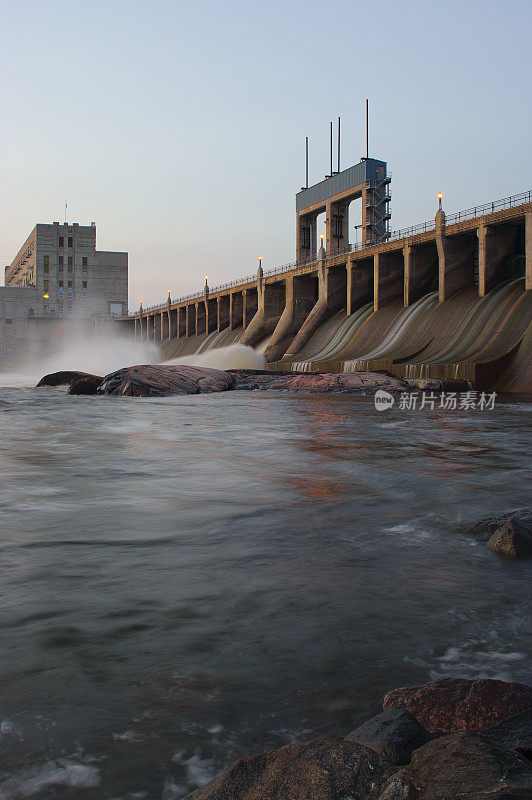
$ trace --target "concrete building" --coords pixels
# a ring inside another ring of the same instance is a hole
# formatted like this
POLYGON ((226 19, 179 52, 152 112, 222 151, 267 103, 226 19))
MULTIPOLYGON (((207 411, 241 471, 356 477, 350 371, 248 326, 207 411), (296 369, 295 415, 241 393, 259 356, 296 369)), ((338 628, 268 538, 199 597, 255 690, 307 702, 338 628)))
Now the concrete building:
POLYGON ((67 321, 106 319, 121 316, 127 312, 128 282, 128 252, 96 251, 96 227, 94 223, 88 226, 55 222, 51 224, 37 224, 34 228, 10 265, 5 267, 5 286, 0 288, 0 366, 10 363, 27 354, 36 340, 49 345, 57 331, 64 332, 67 321))

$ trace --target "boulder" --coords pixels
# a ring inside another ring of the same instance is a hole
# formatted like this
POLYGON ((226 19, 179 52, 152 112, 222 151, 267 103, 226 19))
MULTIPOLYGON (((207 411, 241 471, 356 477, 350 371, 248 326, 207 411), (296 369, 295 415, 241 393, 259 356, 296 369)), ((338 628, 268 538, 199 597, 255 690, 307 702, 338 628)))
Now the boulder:
POLYGON ((217 369, 195 367, 184 365, 140 365, 121 369, 105 376, 97 393, 116 395, 141 396, 158 396, 220 392, 234 388, 236 378, 228 373, 217 369))
POLYGON ((403 772, 410 780, 415 793, 403 796, 409 800, 412 796, 418 800, 501 800, 518 800, 532 797, 532 765, 520 755, 508 749, 484 740, 475 735, 464 733, 442 737, 427 744, 414 752, 409 766, 403 772))
POLYGON ((532 557, 532 526, 527 526, 514 517, 506 522, 492 534, 487 543, 487 547, 499 553, 516 558, 523 558, 532 557))
POLYGON ((316 392, 325 393, 356 393, 369 392, 380 389, 392 392, 402 392, 408 387, 403 380, 380 373, 361 371, 351 373, 330 373, 296 374, 292 377, 285 376, 270 387, 283 390, 316 392))
POLYGON ((101 383, 104 378, 78 371, 60 371, 48 374, 42 377, 38 383, 36 387, 47 386, 72 385, 72 383, 81 380, 97 380, 101 383))
POLYGON ((392 763, 398 765, 404 765, 409 763, 413 751, 430 741, 432 737, 428 732, 407 709, 400 707, 393 707, 367 721, 347 735, 346 740, 357 742, 372 749, 392 763))
POLYGON ((484 739, 488 740, 496 744, 515 750, 530 760, 532 760, 532 707, 520 713, 507 718, 495 725, 481 731, 479 735, 484 739))
POLYGON ((91 395, 96 394, 98 389, 102 382, 103 378, 96 376, 87 375, 83 377, 73 380, 68 391, 68 394, 73 395, 91 395))
POLYGON ((526 508, 508 510, 500 514, 487 517, 481 520, 465 531, 466 535, 471 535, 483 541, 487 542, 496 531, 508 522, 512 520, 516 521, 528 529, 532 528, 532 508, 526 508))
POLYGON ((406 769, 402 769, 391 777, 384 787, 379 796, 378 800, 414 800, 418 796, 406 769))
POLYGON ((301 743, 288 745, 279 749, 237 761, 228 771, 201 788, 188 795, 184 800, 347 800, 377 800, 382 787, 396 770, 373 751, 354 742, 334 739, 322 739, 301 743))
POLYGON ((384 710, 405 706, 423 726, 432 734, 439 735, 460 731, 479 731, 532 706, 532 689, 523 684, 490 679, 472 680, 456 678, 441 678, 425 685, 402 688, 389 692, 384 699, 383 706, 384 710))

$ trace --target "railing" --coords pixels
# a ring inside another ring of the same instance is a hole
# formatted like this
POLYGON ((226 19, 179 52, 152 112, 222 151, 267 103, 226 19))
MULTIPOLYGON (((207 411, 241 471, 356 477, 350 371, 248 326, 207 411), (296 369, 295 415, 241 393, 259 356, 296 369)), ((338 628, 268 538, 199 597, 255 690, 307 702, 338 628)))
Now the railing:
MULTIPOLYGON (((455 213, 446 216, 446 225, 459 223, 480 216, 522 204, 532 202, 532 189, 493 202, 480 205, 455 213)), ((410 237, 435 230, 435 221, 431 220, 406 228, 391 232, 386 238, 385 242, 376 242, 367 244, 359 243, 347 244, 343 249, 326 256, 327 261, 350 252, 356 252, 388 242, 410 237)), ((256 282, 256 273, 209 289, 209 295, 228 289, 256 282)), ((300 266, 315 262, 311 259, 305 262, 293 262, 280 266, 264 270, 264 277, 285 273, 300 266)), ((171 304, 178 304, 193 300, 204 298, 205 290, 176 298, 171 298, 171 304)), ((143 308, 143 312, 161 311, 168 307, 166 303, 143 308)), ((127 313, 132 318, 139 315, 139 311, 127 313)))

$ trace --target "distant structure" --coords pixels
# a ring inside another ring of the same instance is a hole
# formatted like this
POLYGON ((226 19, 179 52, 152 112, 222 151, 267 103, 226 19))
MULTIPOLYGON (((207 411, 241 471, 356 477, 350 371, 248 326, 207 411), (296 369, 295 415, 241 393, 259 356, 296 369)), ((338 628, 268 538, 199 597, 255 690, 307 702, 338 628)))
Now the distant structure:
POLYGON ((351 200, 362 199, 362 245, 367 246, 384 242, 389 237, 390 205, 391 196, 389 188, 391 179, 387 172, 386 162, 370 158, 364 158, 357 164, 345 170, 333 173, 322 181, 310 187, 303 188, 296 196, 297 229, 296 258, 298 263, 317 260, 318 247, 317 236, 317 218, 324 211, 326 215, 326 233, 325 250, 329 255, 345 252, 349 247, 349 222, 348 211, 351 200))
POLYGON ((5 267, 5 286, 0 288, 0 367, 8 365, 30 351, 33 342, 50 343, 56 335, 64 335, 72 326, 74 319, 86 321, 119 317, 127 312, 128 282, 128 252, 96 251, 96 227, 94 223, 88 226, 55 222, 51 224, 37 223, 10 265, 5 267))

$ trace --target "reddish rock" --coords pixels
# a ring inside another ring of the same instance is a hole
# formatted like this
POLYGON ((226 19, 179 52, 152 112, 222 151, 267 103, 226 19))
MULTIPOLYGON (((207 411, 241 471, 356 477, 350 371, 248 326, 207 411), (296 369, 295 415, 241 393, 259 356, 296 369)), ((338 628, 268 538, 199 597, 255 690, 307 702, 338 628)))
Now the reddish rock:
POLYGON ((195 367, 183 365, 140 365, 121 369, 106 376, 98 390, 101 394, 125 395, 138 397, 143 396, 162 396, 176 394, 191 394, 221 392, 234 388, 235 380, 233 376, 226 372, 216 369, 195 367))
POLYGON ((323 739, 285 746, 277 750, 243 759, 232 765, 228 771, 205 786, 188 795, 184 800, 348 800, 377 800, 381 788, 389 779, 396 769, 373 751, 353 742, 333 739, 323 739))
POLYGON ((397 689, 384 696, 383 710, 403 706, 431 733, 438 735, 461 731, 480 731, 508 717, 521 712, 532 706, 532 689, 526 685, 490 679, 470 680, 455 678, 442 678, 424 685, 397 689))
POLYGON ((404 794, 383 794, 379 800, 400 798, 422 800, 495 800, 530 800, 532 793, 532 768, 529 762, 511 750, 483 740, 478 736, 463 733, 446 736, 425 745, 413 753, 412 760, 402 775, 403 783, 399 785, 404 794), (410 788, 404 777, 410 778, 410 788))
POLYGON ((342 373, 300 374, 290 378, 281 380, 272 388, 299 391, 335 393, 343 393, 369 391, 374 391, 379 388, 389 391, 404 391, 407 385, 401 380, 381 373, 361 371, 352 373, 342 373))

